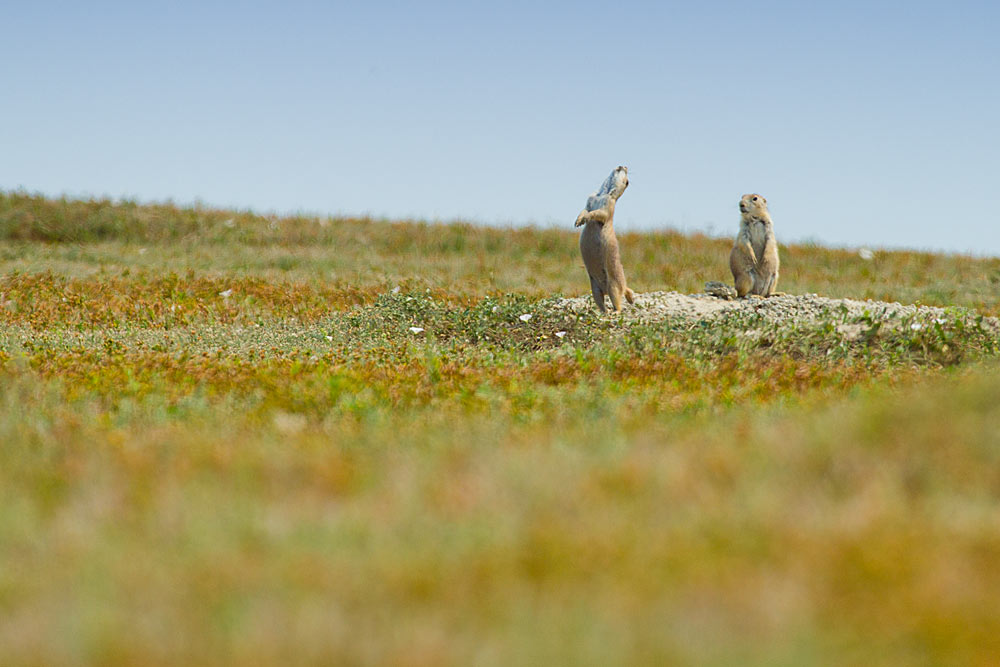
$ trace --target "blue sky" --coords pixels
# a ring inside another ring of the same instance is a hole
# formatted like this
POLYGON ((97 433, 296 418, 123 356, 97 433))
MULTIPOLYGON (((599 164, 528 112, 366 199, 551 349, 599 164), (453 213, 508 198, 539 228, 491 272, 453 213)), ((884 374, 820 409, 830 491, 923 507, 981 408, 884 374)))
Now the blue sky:
POLYGON ((4 39, 0 41, 0 187, 52 194, 108 196, 279 211, 571 226, 587 197, 618 163, 630 167, 630 186, 615 214, 618 230, 672 228, 729 235, 737 229, 739 195, 758 191, 769 199, 779 240, 810 240, 833 246, 909 247, 1000 255, 997 209, 1000 191, 1000 2, 833 3, 477 3, 219 3, 182 1, 171 3, 22 3, 3 9, 4 39))

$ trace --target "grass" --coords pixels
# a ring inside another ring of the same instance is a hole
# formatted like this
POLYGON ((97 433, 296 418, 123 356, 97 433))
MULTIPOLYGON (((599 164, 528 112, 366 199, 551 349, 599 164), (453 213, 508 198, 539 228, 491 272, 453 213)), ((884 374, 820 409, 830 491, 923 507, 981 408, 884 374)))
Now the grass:
MULTIPOLYGON (((544 299, 586 291, 574 233, 568 230, 496 230, 464 225, 264 217, 242 212, 50 199, 23 193, 1 193, 0 209, 0 663, 197 664, 239 663, 396 664, 992 664, 1000 635, 1000 413, 996 331, 962 310, 916 329, 831 313, 817 324, 784 326, 733 314, 712 326, 675 319, 628 327, 611 318, 554 311, 544 299), (837 335, 845 322, 862 328, 857 338, 837 335)), ((969 308, 996 315, 1000 260, 880 251, 870 263, 847 251, 792 245, 783 249, 783 290, 969 308)), ((621 235, 625 267, 636 289, 697 291, 705 280, 724 277, 727 240, 658 233, 621 235)))

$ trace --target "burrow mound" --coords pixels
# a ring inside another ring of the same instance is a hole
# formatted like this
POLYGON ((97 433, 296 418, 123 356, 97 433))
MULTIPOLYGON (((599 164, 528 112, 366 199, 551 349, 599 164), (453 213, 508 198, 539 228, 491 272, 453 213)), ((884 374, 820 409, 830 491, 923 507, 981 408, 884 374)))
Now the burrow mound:
MULTIPOLYGON (((947 308, 868 300, 828 298, 814 294, 773 296, 768 298, 749 298, 728 300, 704 293, 687 295, 676 292, 649 292, 635 295, 635 305, 624 304, 621 319, 627 323, 647 323, 676 318, 702 321, 742 314, 758 316, 769 322, 796 324, 811 324, 834 320, 841 332, 850 335, 855 327, 860 331, 863 327, 854 321, 879 322, 888 325, 906 324, 913 327, 931 326, 935 323, 942 324, 960 319, 967 322, 980 319, 980 315, 975 311, 963 308, 947 308)), ((595 309, 592 297, 588 296, 554 299, 552 303, 555 309, 577 312, 595 309)), ((1000 320, 993 317, 982 317, 982 325, 1000 333, 1000 320)))

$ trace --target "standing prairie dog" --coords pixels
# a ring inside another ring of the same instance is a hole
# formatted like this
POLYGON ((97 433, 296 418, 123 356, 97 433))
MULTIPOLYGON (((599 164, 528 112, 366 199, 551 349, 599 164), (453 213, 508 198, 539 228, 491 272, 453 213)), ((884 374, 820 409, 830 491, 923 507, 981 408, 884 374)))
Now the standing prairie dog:
POLYGON ((616 202, 628 185, 627 167, 619 166, 606 179, 599 190, 589 197, 586 208, 577 216, 575 227, 585 225, 580 237, 580 249, 589 278, 595 303, 602 313, 606 312, 605 295, 610 296, 615 312, 621 312, 623 296, 630 303, 634 303, 634 292, 627 287, 618 244, 613 225, 616 202))
POLYGON ((772 221, 768 211, 766 199, 759 194, 746 194, 741 198, 739 206, 741 213, 740 229, 730 256, 730 266, 735 282, 737 296, 741 298, 749 294, 765 297, 775 294, 779 272, 779 259, 777 242, 774 234, 772 221))

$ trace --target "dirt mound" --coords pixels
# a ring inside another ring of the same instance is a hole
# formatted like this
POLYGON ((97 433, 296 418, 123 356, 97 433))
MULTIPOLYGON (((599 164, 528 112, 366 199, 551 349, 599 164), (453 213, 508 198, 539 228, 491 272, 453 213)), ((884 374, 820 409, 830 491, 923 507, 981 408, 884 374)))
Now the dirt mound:
MULTIPOLYGON (((698 321, 742 313, 758 315, 769 321, 786 321, 800 323, 836 320, 842 326, 852 326, 847 322, 864 318, 887 323, 907 322, 911 326, 978 318, 978 313, 965 309, 910 305, 881 301, 827 298, 813 294, 776 296, 768 298, 751 298, 728 300, 703 293, 687 295, 676 292, 650 292, 636 295, 635 306, 624 308, 621 317, 627 322, 651 322, 677 317, 698 321)), ((556 308, 575 312, 594 308, 593 299, 589 296, 557 299, 552 302, 556 308)), ((985 316, 983 324, 1000 331, 1000 319, 985 316)))

